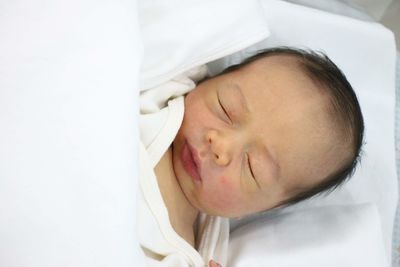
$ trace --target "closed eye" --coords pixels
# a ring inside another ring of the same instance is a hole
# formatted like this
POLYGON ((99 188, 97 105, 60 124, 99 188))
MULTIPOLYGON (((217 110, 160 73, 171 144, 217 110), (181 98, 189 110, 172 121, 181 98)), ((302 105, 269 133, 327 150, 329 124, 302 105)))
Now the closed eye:
POLYGON ((221 108, 226 116, 229 120, 232 125, 232 121, 227 111, 221 102, 219 96, 218 97, 218 102, 221 108))
POLYGON ((247 163, 248 163, 247 165, 249 169, 251 175, 254 180, 257 184, 260 189, 261 189, 261 187, 258 182, 256 178, 255 177, 255 176, 251 167, 250 158, 248 154, 249 153, 246 153, 247 159, 247 163))
POLYGON ((251 167, 249 155, 247 153, 246 156, 247 154, 247 159, 248 167, 252 177, 255 179, 255 177, 251 167))

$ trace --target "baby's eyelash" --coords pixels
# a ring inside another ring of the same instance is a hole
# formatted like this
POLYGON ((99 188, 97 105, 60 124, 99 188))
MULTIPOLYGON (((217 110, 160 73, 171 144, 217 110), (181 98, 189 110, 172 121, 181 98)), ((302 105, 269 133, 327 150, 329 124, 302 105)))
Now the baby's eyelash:
POLYGON ((232 121, 226 109, 225 108, 222 104, 218 96, 218 100, 219 104, 223 111, 230 121, 232 124, 232 121))
POLYGON ((256 179, 251 167, 250 161, 250 157, 249 157, 248 153, 246 153, 247 161, 248 164, 247 165, 248 168, 254 181, 255 181, 257 185, 261 190, 261 187, 257 179, 256 179))
POLYGON ((252 177, 255 179, 255 176, 253 172, 251 167, 249 155, 246 153, 247 157, 247 159, 248 167, 252 177))

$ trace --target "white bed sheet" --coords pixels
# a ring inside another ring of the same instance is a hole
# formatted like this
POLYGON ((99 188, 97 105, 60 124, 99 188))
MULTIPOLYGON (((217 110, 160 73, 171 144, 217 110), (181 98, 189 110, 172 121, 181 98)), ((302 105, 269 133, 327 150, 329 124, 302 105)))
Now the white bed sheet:
POLYGON ((356 205, 342 205, 315 207, 294 212, 285 212, 256 220, 237 229, 232 233, 229 248, 230 253, 228 267, 258 266, 295 267, 315 267, 319 266, 330 267, 352 267, 356 266, 371 267, 382 267, 389 266, 383 244, 380 219, 376 206, 369 204, 360 204, 356 205))

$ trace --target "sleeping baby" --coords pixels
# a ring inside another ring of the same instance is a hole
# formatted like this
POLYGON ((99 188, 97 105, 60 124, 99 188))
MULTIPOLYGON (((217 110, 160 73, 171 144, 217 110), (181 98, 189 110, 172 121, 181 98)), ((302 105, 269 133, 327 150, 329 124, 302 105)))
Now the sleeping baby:
MULTIPOLYGON (((144 147, 149 167, 155 169, 153 177, 143 170, 141 176, 142 193, 147 211, 138 215, 142 221, 151 217, 157 227, 151 228, 149 223, 142 223, 143 234, 141 245, 150 265, 162 263, 166 266, 217 266, 213 260, 225 264, 229 227, 227 218, 240 217, 294 204, 321 193, 334 190, 351 176, 359 160, 364 128, 360 107, 353 89, 337 66, 324 55, 316 52, 284 47, 264 50, 237 65, 231 66, 215 77, 202 79, 185 97, 170 99, 166 108, 161 110, 157 116, 163 121, 157 131, 161 133, 144 147), (177 123, 168 124, 179 109, 184 111, 177 123), (148 184, 149 177, 156 178, 156 183, 148 184), (154 204, 157 193, 162 203, 154 204), (155 193, 148 193, 152 187, 158 187, 155 193), (154 235, 150 242, 149 231, 154 235), (157 230, 161 235, 155 238, 157 230), (160 214, 164 212, 167 219, 160 214)), ((148 114, 149 118, 155 122, 155 115, 148 114)))

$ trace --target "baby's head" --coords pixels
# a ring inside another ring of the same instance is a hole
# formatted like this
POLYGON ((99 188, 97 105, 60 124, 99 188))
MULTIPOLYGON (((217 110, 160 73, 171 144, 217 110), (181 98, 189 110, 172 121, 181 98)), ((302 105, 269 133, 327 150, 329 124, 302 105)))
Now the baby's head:
POLYGON ((230 217, 242 216, 282 206, 290 205, 324 192, 332 191, 352 175, 359 158, 364 129, 362 114, 355 93, 341 71, 326 56, 313 52, 288 48, 276 48, 263 51, 239 64, 229 68, 217 76, 203 81, 185 97, 185 111, 183 123, 173 143, 173 164, 175 173, 182 190, 191 204, 201 211, 209 214, 230 217))

